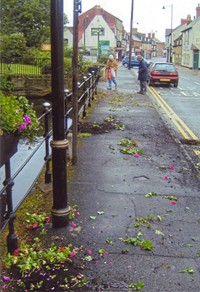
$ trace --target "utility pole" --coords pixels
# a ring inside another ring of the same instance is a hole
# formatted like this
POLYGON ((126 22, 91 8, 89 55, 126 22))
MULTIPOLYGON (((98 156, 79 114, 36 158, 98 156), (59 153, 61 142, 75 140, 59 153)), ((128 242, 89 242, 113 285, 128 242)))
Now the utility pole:
POLYGON ((77 144, 78 124, 78 87, 77 89, 78 83, 78 14, 81 13, 81 0, 74 0, 74 11, 73 24, 74 28, 73 37, 73 50, 72 69, 73 67, 72 73, 72 77, 73 105, 73 114, 72 133, 72 164, 76 164, 77 162, 77 144))
POLYGON ((130 33, 129 48, 129 63, 128 68, 129 70, 131 69, 131 65, 132 49, 132 39, 133 23, 133 14, 134 4, 134 0, 132 0, 131 9, 131 13, 130 28, 130 33))
POLYGON ((52 89, 52 111, 53 133, 53 139, 50 144, 52 148, 52 163, 53 185, 53 198, 52 217, 52 221, 53 227, 63 227, 67 226, 69 222, 69 217, 70 207, 68 206, 67 193, 67 162, 66 151, 68 144, 65 135, 65 126, 64 97, 64 52, 63 29, 63 0, 51 0, 51 59, 52 89))

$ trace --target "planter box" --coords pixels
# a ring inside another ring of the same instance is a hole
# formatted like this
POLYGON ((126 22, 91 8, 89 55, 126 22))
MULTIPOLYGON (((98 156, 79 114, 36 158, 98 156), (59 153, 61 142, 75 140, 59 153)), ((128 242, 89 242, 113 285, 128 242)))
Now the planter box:
POLYGON ((18 150, 17 145, 18 147, 19 137, 20 136, 12 135, 3 135, 1 136, 0 137, 0 167, 1 167, 15 154, 18 150))

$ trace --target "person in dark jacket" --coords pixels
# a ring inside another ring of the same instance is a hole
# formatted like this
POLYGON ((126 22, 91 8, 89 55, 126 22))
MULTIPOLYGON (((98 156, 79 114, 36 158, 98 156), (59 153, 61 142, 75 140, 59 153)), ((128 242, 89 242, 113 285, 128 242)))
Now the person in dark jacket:
POLYGON ((148 68, 147 63, 141 55, 139 55, 138 54, 137 59, 139 62, 138 79, 140 82, 140 91, 137 93, 145 95, 147 91, 148 72, 148 68))

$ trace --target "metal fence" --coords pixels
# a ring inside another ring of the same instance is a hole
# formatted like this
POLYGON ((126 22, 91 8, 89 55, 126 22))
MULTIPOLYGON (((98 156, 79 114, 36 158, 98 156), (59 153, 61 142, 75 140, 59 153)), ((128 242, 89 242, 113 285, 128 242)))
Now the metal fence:
MULTIPOLYGON (((14 230, 14 225, 15 213, 19 205, 13 205, 13 199, 12 190, 14 183, 16 179, 20 174, 22 170, 26 167, 30 160, 34 158, 35 153, 41 150, 41 147, 45 148, 45 154, 43 168, 45 165, 45 183, 47 184, 51 183, 52 178, 51 177, 50 165, 51 157, 50 140, 52 135, 51 122, 51 115, 52 109, 50 103, 47 102, 43 103, 44 109, 43 115, 38 118, 41 122, 43 119, 44 129, 44 134, 41 138, 36 148, 26 160, 19 168, 14 174, 11 174, 11 162, 9 158, 3 167, 5 167, 5 176, 3 184, 4 186, 0 191, 0 201, 1 205, 0 212, 0 232, 2 232, 7 224, 9 227, 9 233, 7 237, 7 243, 8 251, 12 253, 18 246, 17 237, 14 230)), ((78 116, 82 116, 85 117, 86 115, 87 108, 91 106, 91 103, 94 97, 97 92, 98 76, 94 71, 88 74, 78 86, 78 116)), ((74 93, 66 91, 65 94, 65 129, 66 137, 71 130, 72 124, 73 109, 71 105, 71 100, 74 93)), ((22 195, 23 196, 20 203, 21 205, 22 202, 28 194, 28 193, 22 195)), ((34 183, 40 175, 40 171, 39 170, 36 178, 35 176, 34 183)), ((28 189, 30 190, 34 184, 28 189)), ((23 179, 20 183, 23 184, 23 179)))
POLYGON ((15 57, 9 58, 1 56, 0 61, 0 74, 3 75, 37 75, 50 73, 51 59, 49 58, 27 58, 15 57))

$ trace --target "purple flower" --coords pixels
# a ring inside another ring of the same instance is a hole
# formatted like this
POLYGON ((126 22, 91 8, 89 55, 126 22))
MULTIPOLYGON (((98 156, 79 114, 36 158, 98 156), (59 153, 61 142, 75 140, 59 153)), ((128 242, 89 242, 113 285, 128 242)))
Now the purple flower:
POLYGON ((26 124, 30 124, 31 122, 31 118, 29 116, 25 115, 24 116, 24 121, 26 124))
POLYGON ((24 122, 16 128, 19 130, 22 130, 26 129, 27 123, 24 122))
POLYGON ((2 279, 7 282, 11 280, 11 278, 6 276, 2 276, 2 279))

